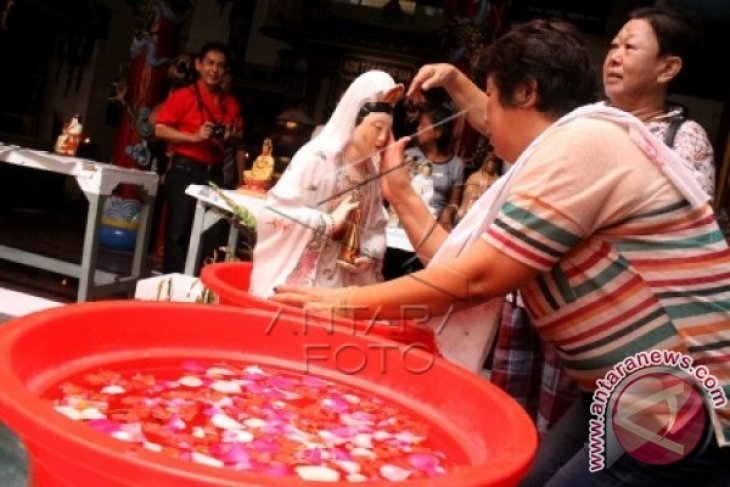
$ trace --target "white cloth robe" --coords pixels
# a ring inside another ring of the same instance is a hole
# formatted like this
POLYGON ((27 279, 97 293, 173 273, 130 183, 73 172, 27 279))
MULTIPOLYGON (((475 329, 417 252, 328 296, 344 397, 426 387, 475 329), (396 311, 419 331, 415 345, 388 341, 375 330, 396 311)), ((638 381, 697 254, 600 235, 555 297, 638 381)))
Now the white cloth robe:
MULTIPOLYGON (((305 146, 295 156, 277 184, 270 190, 257 222, 257 241, 253 256, 253 267, 249 291, 255 295, 266 298, 271 296, 275 287, 284 283, 309 286, 338 287, 370 284, 382 281, 382 262, 386 247, 385 230, 388 219, 378 181, 374 179, 359 186, 361 215, 361 255, 368 255, 374 260, 373 265, 365 272, 354 274, 336 264, 342 242, 331 239, 333 220, 329 215, 354 184, 346 178, 341 154, 318 150, 305 146)), ((369 159, 370 175, 376 174, 376 164, 369 159)))

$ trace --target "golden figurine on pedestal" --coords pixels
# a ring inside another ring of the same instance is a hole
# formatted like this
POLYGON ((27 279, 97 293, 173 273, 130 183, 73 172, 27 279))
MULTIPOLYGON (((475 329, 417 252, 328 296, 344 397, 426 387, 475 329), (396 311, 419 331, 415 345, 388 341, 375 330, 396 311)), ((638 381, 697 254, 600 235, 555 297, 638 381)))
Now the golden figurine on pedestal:
POLYGON ((244 188, 259 191, 265 191, 269 189, 273 181, 275 161, 273 155, 273 144, 271 138, 266 138, 263 142, 261 154, 255 160, 250 170, 243 171, 244 188))

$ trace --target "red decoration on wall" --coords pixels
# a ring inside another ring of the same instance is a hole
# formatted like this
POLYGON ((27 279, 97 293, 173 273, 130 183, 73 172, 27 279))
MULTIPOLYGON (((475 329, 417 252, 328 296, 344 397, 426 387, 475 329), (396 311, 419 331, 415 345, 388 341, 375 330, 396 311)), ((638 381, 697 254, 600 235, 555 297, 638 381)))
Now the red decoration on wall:
POLYGON ((117 134, 117 139, 112 159, 115 164, 126 167, 151 170, 151 155, 148 140, 153 134, 154 128, 149 118, 152 108, 164 99, 167 91, 167 79, 168 63, 179 53, 180 35, 180 26, 189 7, 187 2, 176 2, 160 0, 147 0, 135 5, 141 15, 140 24, 130 46, 130 59, 127 78, 117 85, 117 94, 112 98, 123 105, 126 116, 122 118, 117 134))

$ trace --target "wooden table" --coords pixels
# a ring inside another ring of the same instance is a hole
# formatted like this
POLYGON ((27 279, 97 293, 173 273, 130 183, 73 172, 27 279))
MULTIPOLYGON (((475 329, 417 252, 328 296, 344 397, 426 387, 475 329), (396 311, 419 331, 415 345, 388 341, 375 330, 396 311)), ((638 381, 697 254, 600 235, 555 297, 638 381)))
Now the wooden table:
POLYGON ((0 162, 45 171, 63 174, 75 179, 89 203, 81 263, 78 264, 0 244, 0 258, 79 279, 77 301, 86 301, 93 297, 116 292, 133 291, 144 267, 149 236, 149 226, 158 185, 158 175, 153 172, 136 170, 74 157, 61 156, 43 151, 33 150, 17 146, 0 144, 0 162), (99 234, 105 201, 119 184, 126 184, 140 187, 141 208, 139 218, 131 271, 130 275, 124 276, 97 269, 99 234))

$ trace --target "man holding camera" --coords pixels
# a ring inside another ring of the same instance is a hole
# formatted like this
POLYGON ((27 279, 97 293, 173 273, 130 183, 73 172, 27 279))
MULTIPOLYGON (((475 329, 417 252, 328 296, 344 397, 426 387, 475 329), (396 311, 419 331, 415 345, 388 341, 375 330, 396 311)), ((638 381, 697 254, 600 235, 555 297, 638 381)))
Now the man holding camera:
MULTIPOLYGON (((209 42, 202 47, 195 61, 198 79, 190 86, 174 91, 163 104, 156 117, 155 136, 168 143, 173 154, 170 166, 165 176, 166 201, 168 206, 163 267, 163 273, 183 272, 195 207, 195 199, 185 194, 186 188, 192 184, 207 184, 211 181, 222 186, 223 175, 222 165, 226 152, 226 146, 241 138, 243 122, 238 104, 234 97, 222 90, 222 82, 226 73, 228 57, 226 45, 216 42, 209 42)), ((214 249, 218 244, 218 232, 211 228, 207 237, 217 239, 211 244, 214 249)), ((203 249, 211 247, 204 240, 203 249)))

